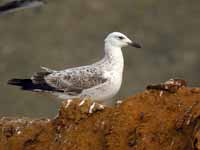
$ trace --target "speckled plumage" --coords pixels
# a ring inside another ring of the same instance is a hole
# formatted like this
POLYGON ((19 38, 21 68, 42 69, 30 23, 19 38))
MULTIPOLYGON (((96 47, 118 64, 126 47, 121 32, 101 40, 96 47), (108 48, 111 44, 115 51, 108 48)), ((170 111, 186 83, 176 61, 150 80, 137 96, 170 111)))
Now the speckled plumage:
POLYGON ((116 95, 120 88, 122 81, 123 72, 124 64, 123 54, 122 53, 121 48, 126 46, 130 44, 135 47, 140 47, 139 45, 133 42, 123 34, 118 32, 114 32, 109 34, 105 40, 105 44, 104 48, 105 54, 104 58, 99 61, 95 63, 90 65, 72 68, 67 69, 59 71, 53 70, 45 67, 41 67, 44 71, 36 73, 31 77, 31 80, 27 81, 26 85, 24 80, 28 79, 18 79, 10 80, 9 84, 21 86, 25 90, 37 91, 44 92, 50 92, 55 95, 59 97, 64 99, 81 98, 91 98, 95 100, 106 100, 116 95))

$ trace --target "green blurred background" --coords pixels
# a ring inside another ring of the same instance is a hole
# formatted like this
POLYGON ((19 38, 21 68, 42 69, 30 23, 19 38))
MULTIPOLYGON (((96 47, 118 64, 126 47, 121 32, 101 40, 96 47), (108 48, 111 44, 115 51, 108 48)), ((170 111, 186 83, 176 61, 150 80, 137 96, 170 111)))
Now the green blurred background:
MULTIPOLYGON (((132 39, 136 39, 142 43, 143 49, 138 49, 128 48, 124 49, 125 65, 123 84, 121 90, 116 98, 128 96, 140 91, 144 90, 146 85, 152 83, 159 83, 168 79, 178 77, 188 80, 190 86, 199 86, 200 82, 200 61, 199 57, 200 53, 200 0, 169 0, 167 1, 155 0, 60 0, 49 0, 47 4, 43 7, 26 10, 0 16, 0 116, 17 116, 40 117, 55 117, 61 101, 55 98, 45 94, 40 94, 22 91, 15 87, 9 86, 5 83, 11 78, 16 77, 23 78, 30 77, 32 73, 40 70, 40 66, 45 66, 54 69, 62 69, 91 63, 96 61, 103 57, 103 41, 108 32, 119 31, 124 33, 132 39)), ((6 2, 6 0, 1 0, 0 4, 6 2)))

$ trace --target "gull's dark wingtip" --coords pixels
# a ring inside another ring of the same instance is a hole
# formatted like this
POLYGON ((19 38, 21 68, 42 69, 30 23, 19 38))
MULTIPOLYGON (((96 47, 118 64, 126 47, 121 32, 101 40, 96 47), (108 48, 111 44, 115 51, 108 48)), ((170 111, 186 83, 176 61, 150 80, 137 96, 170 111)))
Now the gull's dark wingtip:
POLYGON ((19 86, 22 90, 33 91, 35 92, 40 91, 55 92, 63 92, 63 90, 59 90, 58 88, 58 90, 53 87, 52 87, 45 83, 39 83, 41 84, 33 83, 34 82, 30 79, 19 79, 13 78, 15 79, 8 80, 7 84, 10 85, 19 86))
POLYGON ((7 84, 12 85, 16 85, 20 83, 22 81, 18 79, 11 79, 7 81, 7 84))
POLYGON ((10 79, 12 80, 8 80, 7 84, 11 85, 22 86, 30 84, 32 84, 32 80, 30 79, 10 79))

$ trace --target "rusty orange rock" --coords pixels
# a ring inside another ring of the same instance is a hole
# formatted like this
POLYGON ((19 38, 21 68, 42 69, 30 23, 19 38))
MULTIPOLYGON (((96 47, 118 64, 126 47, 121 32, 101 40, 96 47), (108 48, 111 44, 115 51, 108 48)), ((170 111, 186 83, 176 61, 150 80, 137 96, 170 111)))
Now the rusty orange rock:
MULTIPOLYGON (((150 89, 127 98, 123 102, 112 108, 108 107, 103 108, 101 105, 90 100, 86 100, 83 102, 79 100, 65 101, 62 104, 56 118, 50 119, 11 118, 1 118, 0 123, 0 150, 23 150, 45 150, 103 150, 128 150, 133 149, 138 150, 142 150, 146 149, 151 150, 181 150, 185 149, 192 150, 196 150, 200 149, 200 132, 199 128, 200 120, 200 88, 188 88, 184 85, 174 91, 166 91, 161 95, 162 88, 150 89), (93 110, 90 114, 91 105, 93 110)), ((174 85, 179 86, 178 82, 174 80, 174 85)), ((168 82, 167 85, 172 84, 168 82)))

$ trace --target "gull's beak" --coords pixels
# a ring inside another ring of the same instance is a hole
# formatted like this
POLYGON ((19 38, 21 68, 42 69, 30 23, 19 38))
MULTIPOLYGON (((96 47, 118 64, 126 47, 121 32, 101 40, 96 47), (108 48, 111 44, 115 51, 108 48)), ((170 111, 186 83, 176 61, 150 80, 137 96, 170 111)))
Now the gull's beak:
POLYGON ((129 45, 136 48, 141 48, 142 47, 139 43, 135 42, 131 42, 127 44, 129 45))

